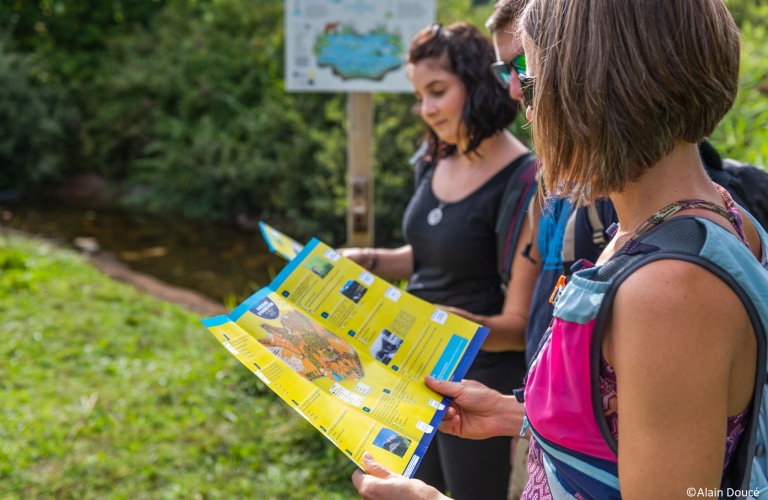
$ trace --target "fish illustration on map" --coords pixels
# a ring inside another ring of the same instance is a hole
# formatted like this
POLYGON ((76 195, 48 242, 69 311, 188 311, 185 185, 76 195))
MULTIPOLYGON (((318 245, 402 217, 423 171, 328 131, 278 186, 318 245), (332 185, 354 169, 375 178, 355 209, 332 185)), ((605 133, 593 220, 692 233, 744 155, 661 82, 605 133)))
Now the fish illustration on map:
POLYGON ((365 376, 363 365, 357 352, 349 343, 313 321, 298 311, 291 309, 280 316, 281 327, 264 323, 260 325, 267 333, 266 337, 259 339, 260 343, 266 347, 294 371, 308 381, 312 381, 322 377, 326 377, 336 382, 360 380, 365 376))

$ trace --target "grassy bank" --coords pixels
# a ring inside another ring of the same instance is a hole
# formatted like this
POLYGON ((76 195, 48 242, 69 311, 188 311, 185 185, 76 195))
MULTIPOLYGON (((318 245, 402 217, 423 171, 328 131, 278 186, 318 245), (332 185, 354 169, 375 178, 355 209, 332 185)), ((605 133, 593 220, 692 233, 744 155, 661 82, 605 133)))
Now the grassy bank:
POLYGON ((349 477, 355 466, 269 391, 218 344, 200 324, 197 317, 172 304, 162 303, 99 274, 77 254, 20 238, 7 239, 0 236, 0 499, 185 499, 246 498, 259 499, 352 498, 349 477))

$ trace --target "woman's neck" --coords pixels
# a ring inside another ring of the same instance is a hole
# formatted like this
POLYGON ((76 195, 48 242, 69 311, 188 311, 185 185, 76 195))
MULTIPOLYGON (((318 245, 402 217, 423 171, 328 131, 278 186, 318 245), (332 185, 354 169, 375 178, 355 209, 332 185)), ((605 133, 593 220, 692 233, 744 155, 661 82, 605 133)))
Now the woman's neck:
POLYGON ((620 193, 611 193, 610 197, 616 210, 621 228, 621 233, 632 233, 644 222, 657 211, 670 204, 683 199, 703 199, 722 205, 722 200, 705 170, 701 161, 697 144, 677 144, 671 153, 647 171, 636 181, 630 184, 620 193))
POLYGON ((457 157, 458 163, 467 168, 472 168, 479 165, 490 165, 495 163, 501 159, 506 164, 507 156, 516 157, 527 151, 527 148, 507 130, 502 130, 484 140, 480 144, 472 153, 466 154, 457 152, 457 157))

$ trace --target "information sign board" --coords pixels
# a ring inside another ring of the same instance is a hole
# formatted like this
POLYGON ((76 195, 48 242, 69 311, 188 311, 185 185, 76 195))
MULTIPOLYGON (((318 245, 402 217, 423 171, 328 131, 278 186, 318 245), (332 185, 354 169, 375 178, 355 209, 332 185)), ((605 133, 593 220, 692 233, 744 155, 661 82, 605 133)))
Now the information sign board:
POLYGON ((285 19, 285 86, 287 91, 310 92, 411 92, 412 88, 407 78, 405 60, 410 41, 419 30, 435 20, 435 0, 286 0, 285 19))

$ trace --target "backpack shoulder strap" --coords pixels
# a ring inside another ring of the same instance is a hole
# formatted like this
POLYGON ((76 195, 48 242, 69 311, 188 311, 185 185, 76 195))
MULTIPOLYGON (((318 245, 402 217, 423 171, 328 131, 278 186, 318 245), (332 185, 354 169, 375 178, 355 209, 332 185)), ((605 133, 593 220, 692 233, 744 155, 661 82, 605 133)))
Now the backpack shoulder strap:
POLYGON ((764 228, 768 227, 768 192, 768 174, 763 170, 753 165, 731 159, 723 159, 723 170, 731 175, 729 186, 725 186, 737 204, 754 216, 764 228))
MULTIPOLYGON (((664 222, 624 246, 604 265, 596 270, 590 280, 611 283, 606 292, 595 321, 590 358, 592 377, 592 406, 597 423, 607 444, 616 453, 619 448, 609 428, 602 407, 602 401, 599 384, 599 369, 602 333, 616 294, 620 286, 631 274, 649 263, 664 259, 682 260, 701 266, 725 282, 739 298, 747 311, 754 329, 758 345, 752 412, 747 428, 724 476, 724 486, 730 486, 735 489, 753 489, 754 485, 750 485, 750 475, 753 467, 761 467, 756 455, 759 445, 765 446, 765 429, 768 416, 763 399, 766 377, 766 322, 762 318, 768 318, 768 310, 763 301, 755 299, 758 288, 764 288, 766 281, 763 272, 744 272, 738 277, 725 270, 728 265, 703 252, 710 235, 705 223, 700 221, 694 216, 680 216, 664 222)), ((758 261, 745 260, 747 268, 754 269, 758 261)))
POLYGON ((562 256, 563 269, 566 275, 570 274, 571 267, 576 261, 576 222, 578 209, 574 208, 571 212, 565 227, 563 239, 562 256))
POLYGON ((425 156, 428 146, 428 142, 425 140, 411 157, 408 162, 414 167, 414 189, 417 188, 425 174, 434 166, 434 162, 426 162, 425 156))
POLYGON ((605 231, 605 228, 603 224, 599 213, 596 204, 592 203, 586 207, 586 210, 589 222, 592 229, 592 240, 594 244, 600 247, 604 247, 608 241, 605 231))
POLYGON ((576 245, 577 220, 580 215, 580 211, 584 210, 586 214, 592 230, 591 237, 594 244, 600 248, 604 248, 609 241, 605 231, 605 226, 595 203, 593 203, 585 207, 572 210, 565 228, 563 242, 562 253, 563 271, 566 276, 572 275, 571 267, 577 260, 576 245))
POLYGON ((428 162, 422 158, 414 165, 414 190, 418 188, 419 185, 426 174, 434 167, 434 163, 428 162))
MULTIPOLYGON (((502 289, 506 292, 506 286, 511 276, 511 266, 525 214, 530 208, 538 186, 537 177, 537 159, 532 153, 527 153, 509 179, 502 197, 495 230, 497 243, 497 267, 502 283, 502 289)), ((533 218, 532 211, 528 217, 533 218)))

